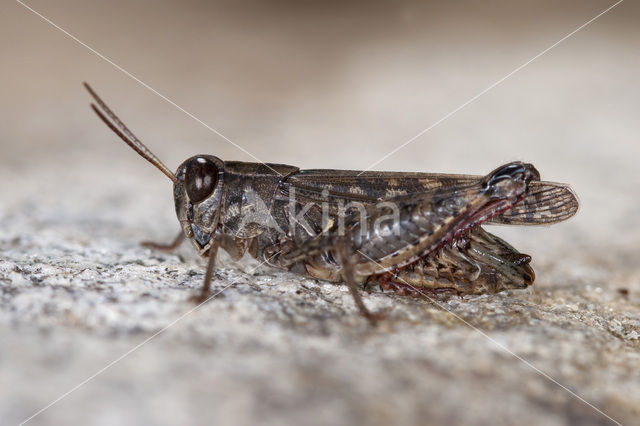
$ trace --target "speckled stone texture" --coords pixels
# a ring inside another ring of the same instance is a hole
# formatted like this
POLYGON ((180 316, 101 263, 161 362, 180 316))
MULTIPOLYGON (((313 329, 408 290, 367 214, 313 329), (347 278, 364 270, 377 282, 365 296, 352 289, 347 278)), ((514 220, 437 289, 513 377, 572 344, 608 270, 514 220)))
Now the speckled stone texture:
MULTIPOLYGON (((3 5, 0 39, 7 75, 2 81, 0 140, 0 424, 17 424, 64 396, 27 424, 154 425, 193 424, 345 424, 586 425, 640 422, 640 214, 638 49, 640 6, 627 1, 383 162, 375 168, 484 174, 507 160, 532 161, 546 179, 572 183, 583 204, 577 216, 564 224, 540 228, 490 228, 532 258, 537 280, 529 290, 446 300, 439 305, 367 289, 363 299, 374 310, 389 309, 388 318, 374 329, 358 315, 347 288, 262 267, 250 258, 234 264, 224 255, 213 285, 218 295, 198 310, 187 300, 202 283, 205 265, 188 243, 169 255, 140 247, 141 240, 170 241, 177 231, 169 181, 119 142, 90 111, 80 83, 89 79, 122 118, 172 168, 194 153, 211 153, 226 159, 253 160, 16 4, 3 5)), ((35 1, 30 4, 261 159, 313 168, 365 168, 610 5, 596 0, 583 2, 531 2, 446 5, 409 2, 300 7, 284 1, 271 8, 153 2, 94 5, 71 1, 61 5, 35 1)))

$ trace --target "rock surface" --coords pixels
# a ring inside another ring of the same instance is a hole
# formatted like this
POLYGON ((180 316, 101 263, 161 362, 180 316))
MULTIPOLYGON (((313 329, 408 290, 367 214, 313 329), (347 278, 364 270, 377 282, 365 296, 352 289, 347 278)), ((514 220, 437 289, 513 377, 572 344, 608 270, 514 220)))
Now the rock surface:
MULTIPOLYGON (((169 181, 115 141, 88 109, 79 82, 98 75, 96 87, 128 123, 171 167, 195 152, 214 153, 223 158, 252 160, 132 82, 18 5, 8 12, 12 22, 1 30, 31 36, 17 46, 2 44, 11 58, 3 106, 0 181, 0 424, 16 424, 37 414, 28 424, 491 424, 638 424, 640 413, 640 216, 638 159, 638 65, 638 6, 625 4, 461 112, 377 168, 483 174, 504 161, 523 159, 535 163, 545 178, 570 182, 581 197, 583 209, 568 223, 541 229, 491 228, 521 251, 533 255, 537 281, 529 290, 444 300, 439 306, 370 289, 363 298, 373 310, 389 309, 389 317, 374 329, 358 315, 346 287, 303 278, 263 267, 249 258, 235 264, 226 259, 213 284, 217 296, 196 310, 187 300, 202 283, 205 266, 188 243, 170 255, 139 247, 141 240, 169 241, 176 231, 169 181)), ((167 62, 167 54, 179 56, 189 40, 173 42, 162 38, 175 12, 169 4, 154 10, 144 30, 126 23, 145 11, 134 8, 130 17, 87 9, 61 11, 39 5, 48 16, 109 55, 119 54, 117 61, 207 117, 257 157, 308 167, 363 168, 605 8, 601 1, 563 9, 550 2, 528 23, 516 8, 503 11, 499 21, 546 28, 544 36, 507 26, 497 39, 485 25, 498 9, 439 11, 466 20, 464 39, 452 39, 444 26, 436 30, 457 54, 439 55, 442 41, 409 18, 431 16, 422 8, 381 12, 398 34, 376 38, 409 50, 383 54, 379 43, 337 47, 328 77, 321 63, 305 57, 298 64, 319 71, 315 86, 306 71, 259 56, 263 49, 290 61, 311 39, 289 40, 295 24, 270 33, 259 26, 249 32, 255 56, 245 53, 239 29, 208 24, 196 5, 183 10, 194 31, 180 37, 228 36, 240 56, 274 72, 271 82, 262 74, 210 79, 218 60, 187 48, 188 70, 167 62), (110 37, 115 22, 130 30, 110 37), (123 50, 123 36, 135 46, 123 50), (144 46, 146 59, 136 56, 144 46)), ((381 34, 376 25, 350 20, 365 34, 381 34)), ((261 20, 230 13, 240 29, 261 20)), ((315 10, 316 23, 338 22, 333 14, 315 10)), ((348 40, 349 29, 336 24, 336 34, 348 40)), ((354 20, 360 11, 341 11, 354 20)), ((322 31, 315 42, 326 46, 322 31)))

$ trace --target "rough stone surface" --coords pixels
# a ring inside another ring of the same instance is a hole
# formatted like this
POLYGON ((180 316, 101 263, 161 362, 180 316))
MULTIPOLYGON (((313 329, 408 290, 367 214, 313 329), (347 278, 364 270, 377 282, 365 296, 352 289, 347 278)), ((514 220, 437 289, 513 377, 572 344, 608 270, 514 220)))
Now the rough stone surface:
MULTIPOLYGON (((388 319, 373 329, 357 314, 346 288, 269 269, 248 258, 236 264, 224 258, 213 285, 218 295, 198 310, 187 300, 202 283, 204 265, 187 243, 172 255, 139 247, 141 240, 170 241, 176 230, 169 181, 114 140, 88 109, 79 82, 89 78, 123 118, 171 167, 198 151, 230 159, 252 160, 120 74, 18 5, 8 10, 1 40, 10 77, 3 81, 0 174, 0 424, 16 424, 54 403, 28 423, 33 424, 491 424, 637 424, 640 413, 640 242, 638 80, 638 6, 627 2, 376 168, 481 173, 512 159, 532 161, 548 179, 571 182, 582 199, 582 210, 568 223, 541 229, 491 228, 520 250, 533 255, 537 281, 530 290, 445 300, 440 306, 369 289, 363 298, 373 310, 389 309, 388 319)), ((260 158, 312 167, 364 168, 608 6, 594 1, 511 6, 433 10, 417 6, 372 12, 363 22, 359 8, 331 12, 322 8, 308 13, 284 8, 268 29, 261 16, 233 9, 206 9, 193 3, 180 10, 185 31, 172 31, 177 6, 96 9, 73 3, 65 10, 33 2, 42 12, 194 112, 260 158), (203 55, 192 41, 225 39, 232 48, 203 55), (433 15, 462 22, 455 29, 440 25, 433 15), (332 29, 309 34, 292 22, 332 29), (320 56, 301 56, 311 44, 320 56), (220 12, 233 26, 217 21, 220 12)))

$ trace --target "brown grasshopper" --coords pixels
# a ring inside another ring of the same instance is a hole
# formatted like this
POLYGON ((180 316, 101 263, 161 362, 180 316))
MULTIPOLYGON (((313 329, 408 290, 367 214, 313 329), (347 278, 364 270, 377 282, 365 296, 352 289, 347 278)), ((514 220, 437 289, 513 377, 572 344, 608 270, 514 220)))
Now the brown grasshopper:
POLYGON ((101 119, 128 145, 173 181, 176 213, 182 229, 173 243, 168 245, 144 243, 148 247, 173 250, 186 238, 191 240, 201 256, 209 258, 202 291, 196 300, 202 302, 208 298, 218 249, 222 248, 237 260, 247 253, 269 265, 309 277, 347 284, 361 313, 372 321, 377 317, 366 309, 358 291, 358 285, 376 281, 383 290, 392 290, 397 294, 428 298, 443 293, 478 294, 525 288, 533 283, 535 275, 529 264, 531 259, 480 226, 484 223, 526 225, 550 224, 566 220, 578 210, 578 198, 567 184, 540 181, 540 174, 530 163, 514 162, 501 166, 485 176, 443 174, 333 170, 304 170, 283 164, 224 161, 212 155, 195 155, 182 163, 174 174, 130 131, 89 86, 84 84, 95 101, 91 106, 101 119))

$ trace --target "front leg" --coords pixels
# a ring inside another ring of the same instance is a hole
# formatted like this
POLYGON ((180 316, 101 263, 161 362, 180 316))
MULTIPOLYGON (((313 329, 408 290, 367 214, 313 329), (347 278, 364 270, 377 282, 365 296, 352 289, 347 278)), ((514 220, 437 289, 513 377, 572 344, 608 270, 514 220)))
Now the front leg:
MULTIPOLYGON (((219 239, 214 239, 211 248, 209 249, 208 256, 207 268, 202 288, 199 294, 193 295, 188 299, 197 304, 205 303, 209 296, 211 283, 215 266, 215 262, 217 255, 218 247, 220 246, 219 239)), ((180 231, 171 243, 167 244, 150 241, 144 241, 140 243, 141 246, 152 249, 166 252, 170 252, 178 248, 183 243, 186 238, 184 232, 180 231)))
POLYGON ((191 296, 190 300, 198 304, 206 302, 210 297, 211 282, 214 274, 216 260, 219 248, 223 249, 230 255, 233 260, 239 260, 245 253, 250 242, 250 239, 237 239, 229 235, 217 232, 212 238, 211 245, 207 253, 208 257, 207 267, 202 288, 199 294, 191 296))
POLYGON ((201 291, 197 294, 190 297, 191 301, 197 304, 202 304, 207 301, 210 296, 210 291, 211 283, 213 276, 217 254, 219 246, 219 240, 214 240, 210 249, 209 248, 207 267, 203 284, 201 291))
POLYGON ((158 243, 151 241, 143 241, 139 244, 144 247, 161 251, 170 252, 178 248, 186 238, 184 232, 180 231, 178 235, 174 239, 171 243, 167 244, 163 243, 158 243))

